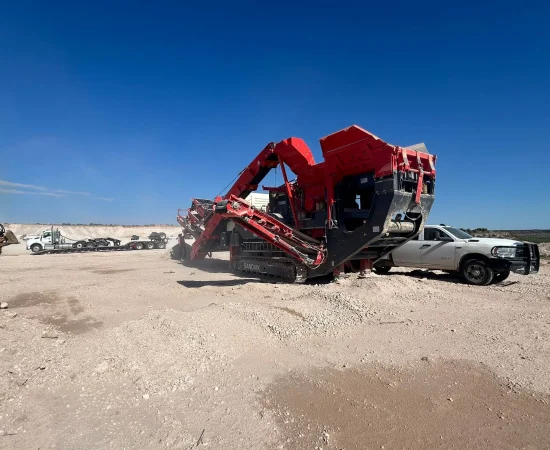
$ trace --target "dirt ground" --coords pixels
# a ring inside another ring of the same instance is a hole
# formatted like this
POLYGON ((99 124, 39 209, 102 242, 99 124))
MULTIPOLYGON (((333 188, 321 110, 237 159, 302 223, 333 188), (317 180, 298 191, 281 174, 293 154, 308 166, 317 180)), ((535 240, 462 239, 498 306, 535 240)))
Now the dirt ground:
POLYGON ((442 273, 425 274, 396 269, 386 276, 350 277, 339 284, 301 285, 271 284, 228 274, 226 254, 187 267, 171 259, 167 250, 61 255, 31 255, 12 245, 0 258, 0 298, 9 308, 0 311, 0 449, 74 449, 78 448, 149 449, 348 449, 456 448, 535 449, 550 448, 550 265, 544 264, 539 274, 526 277, 513 275, 503 284, 484 287, 467 286, 442 273))

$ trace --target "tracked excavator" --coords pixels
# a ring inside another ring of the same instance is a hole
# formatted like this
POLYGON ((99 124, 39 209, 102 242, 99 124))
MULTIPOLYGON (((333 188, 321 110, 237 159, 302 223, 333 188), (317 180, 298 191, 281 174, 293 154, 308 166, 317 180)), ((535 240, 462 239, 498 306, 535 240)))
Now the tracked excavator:
POLYGON ((436 156, 429 154, 424 146, 403 147, 392 145, 358 126, 354 125, 319 139, 324 161, 316 163, 310 149, 302 139, 293 137, 268 144, 238 176, 236 181, 225 194, 212 200, 195 198, 188 210, 179 210, 177 219, 181 226, 180 244, 183 259, 196 260, 211 256, 213 252, 230 250, 230 268, 235 272, 252 276, 290 282, 301 281, 331 274, 338 276, 345 271, 364 272, 375 267, 378 260, 419 234, 424 226, 434 200, 436 173, 435 166, 436 156), (284 184, 272 187, 262 186, 269 194, 269 203, 265 212, 243 199, 257 189, 268 173, 277 167, 281 168, 284 184), (194 241, 191 246, 184 240, 186 235, 193 235, 194 241), (287 168, 297 177, 291 182, 287 168))
POLYGON ((1 255, 3 247, 5 247, 8 245, 14 244, 18 244, 19 242, 18 240, 12 231, 8 230, 6 230, 4 226, 0 223, 0 255, 1 255))

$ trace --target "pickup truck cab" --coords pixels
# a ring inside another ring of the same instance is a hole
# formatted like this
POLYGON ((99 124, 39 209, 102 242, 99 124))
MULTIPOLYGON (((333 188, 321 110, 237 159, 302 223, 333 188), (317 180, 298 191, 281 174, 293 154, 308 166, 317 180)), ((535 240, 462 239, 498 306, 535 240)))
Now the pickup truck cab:
POLYGON ((484 285, 505 280, 511 272, 524 275, 538 273, 540 262, 539 250, 537 245, 507 239, 487 238, 477 238, 455 227, 443 225, 428 225, 418 236, 399 247, 390 254, 376 262, 374 269, 375 273, 388 273, 392 267, 413 267, 459 273, 467 283, 477 285, 484 285))

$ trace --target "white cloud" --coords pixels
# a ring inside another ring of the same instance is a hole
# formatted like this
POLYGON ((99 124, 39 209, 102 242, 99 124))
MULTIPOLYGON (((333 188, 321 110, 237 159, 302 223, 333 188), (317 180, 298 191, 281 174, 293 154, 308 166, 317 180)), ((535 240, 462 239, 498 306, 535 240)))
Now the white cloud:
POLYGON ((40 195, 56 197, 63 197, 67 195, 73 195, 86 196, 96 200, 109 201, 113 201, 113 198, 100 197, 88 192, 76 191, 72 191, 60 189, 55 189, 36 185, 12 182, 4 180, 0 180, 0 186, 5 186, 8 188, 0 188, 0 193, 14 194, 19 195, 40 195), (16 188, 28 189, 24 191, 16 188))
POLYGON ((10 189, 0 188, 0 193, 3 193, 19 195, 40 195, 45 196, 60 197, 64 197, 64 195, 58 193, 50 192, 44 192, 38 191, 40 192, 23 191, 15 189, 10 189))

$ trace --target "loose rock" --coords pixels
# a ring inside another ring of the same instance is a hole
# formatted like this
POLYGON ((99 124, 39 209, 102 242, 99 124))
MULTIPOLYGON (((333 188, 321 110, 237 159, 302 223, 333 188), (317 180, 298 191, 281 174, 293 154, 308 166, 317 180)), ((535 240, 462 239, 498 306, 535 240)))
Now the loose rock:
POLYGON ((56 332, 53 330, 46 330, 42 332, 42 336, 41 337, 45 339, 56 339, 59 337, 57 332, 56 332))

